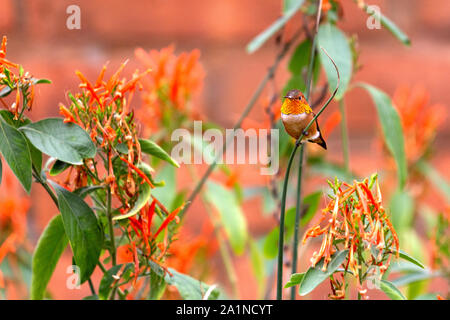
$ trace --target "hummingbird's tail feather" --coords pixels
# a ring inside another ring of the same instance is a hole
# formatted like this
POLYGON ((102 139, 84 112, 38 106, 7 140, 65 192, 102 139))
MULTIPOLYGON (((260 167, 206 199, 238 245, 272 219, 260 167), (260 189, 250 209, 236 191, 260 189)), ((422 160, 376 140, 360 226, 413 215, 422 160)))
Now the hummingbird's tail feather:
POLYGON ((318 141, 315 142, 320 145, 320 146, 326 150, 327 150, 327 145, 325 141, 321 135, 318 140, 318 141))
POLYGON ((311 139, 308 141, 315 143, 316 143, 326 150, 327 148, 326 142, 325 141, 322 136, 320 132, 319 133, 319 137, 315 139, 311 139))
POLYGON ((316 135, 318 134, 318 136, 313 139, 311 139, 308 141, 315 143, 316 143, 326 150, 327 148, 326 142, 322 136, 317 120, 316 121, 316 126, 317 130, 316 135))

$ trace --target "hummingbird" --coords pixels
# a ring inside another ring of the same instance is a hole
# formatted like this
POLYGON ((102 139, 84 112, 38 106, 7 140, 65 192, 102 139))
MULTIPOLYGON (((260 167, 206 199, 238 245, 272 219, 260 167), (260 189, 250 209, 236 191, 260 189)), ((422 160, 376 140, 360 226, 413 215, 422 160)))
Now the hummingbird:
POLYGON ((310 142, 316 143, 326 150, 327 148, 326 143, 322 136, 316 119, 309 128, 305 131, 306 127, 315 116, 315 115, 301 91, 294 89, 287 92, 284 99, 281 109, 281 118, 286 131, 290 136, 297 140, 303 133, 305 139, 310 142))

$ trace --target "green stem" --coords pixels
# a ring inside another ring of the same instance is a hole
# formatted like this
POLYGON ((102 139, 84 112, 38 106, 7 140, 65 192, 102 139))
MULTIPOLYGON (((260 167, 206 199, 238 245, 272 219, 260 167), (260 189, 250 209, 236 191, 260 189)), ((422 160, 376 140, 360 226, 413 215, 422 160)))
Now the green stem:
MULTIPOLYGON (((302 177, 303 164, 304 150, 304 145, 302 144, 300 148, 299 161, 298 177, 297 186, 297 193, 296 212, 294 232, 293 248, 292 261, 292 274, 298 273, 297 272, 298 248, 298 240, 300 225, 301 214, 300 216, 301 209, 301 199, 302 177)), ((296 286, 291 287, 291 300, 295 300, 296 296, 296 286)))
POLYGON ((339 107, 341 115, 341 129, 342 143, 344 162, 344 166, 347 173, 349 172, 349 142, 348 129, 346 113, 344 99, 340 99, 342 100, 339 100, 339 107))
POLYGON ((91 279, 90 277, 88 280, 88 282, 92 295, 96 295, 95 289, 91 279))
POLYGON ((117 264, 116 259, 116 250, 114 232, 114 226, 113 226, 111 202, 112 202, 111 188, 108 185, 107 194, 107 214, 109 227, 110 239, 111 243, 110 248, 112 260, 112 265, 114 266, 117 264))
MULTIPOLYGON (((115 241, 114 228, 112 212, 112 196, 111 187, 108 183, 107 190, 107 201, 106 214, 108 221, 109 232, 110 238, 110 252, 112 260, 112 264, 114 267, 117 263, 116 258, 116 248, 115 241)), ((105 161, 106 167, 107 172, 109 173, 112 168, 110 168, 110 161, 105 161)), ((108 149, 107 154, 108 159, 111 155, 111 149, 108 149)))
POLYGON ((105 273, 108 271, 106 269, 100 261, 98 261, 98 265, 100 269, 101 269, 103 273, 105 273))
MULTIPOLYGON (((301 209, 301 194, 302 176, 304 153, 304 146, 302 145, 300 150, 299 163, 299 168, 297 182, 297 191, 296 212, 296 216, 295 221, 292 259, 292 274, 295 274, 297 271, 298 249, 298 238, 300 229, 301 209)), ((322 1, 318 0, 318 5, 316 19, 315 32, 313 36, 310 55, 306 84, 305 97, 307 101, 310 97, 312 80, 313 76, 313 69, 315 60, 316 48, 316 42, 321 13, 322 1)), ((295 286, 291 288, 291 300, 296 300, 296 288, 295 286)))
POLYGON ((57 207, 59 208, 58 201, 57 197, 56 196, 51 189, 46 181, 42 179, 42 178, 33 164, 33 175, 39 184, 41 184, 50 196, 57 207))
POLYGON ((298 140, 294 147, 290 156, 288 164, 285 175, 282 194, 281 203, 281 208, 279 230, 278 255, 277 276, 277 300, 282 300, 282 293, 283 271, 283 263, 284 243, 285 221, 285 214, 286 198, 289 175, 293 160, 295 156, 296 151, 300 144, 298 140))
MULTIPOLYGON (((363 283, 362 277, 362 251, 361 246, 362 240, 361 238, 359 239, 358 250, 357 248, 358 254, 358 263, 361 267, 361 268, 358 269, 359 281, 359 285, 362 286, 362 281, 363 283)), ((358 291, 358 300, 361 300, 362 298, 360 293, 358 291)))

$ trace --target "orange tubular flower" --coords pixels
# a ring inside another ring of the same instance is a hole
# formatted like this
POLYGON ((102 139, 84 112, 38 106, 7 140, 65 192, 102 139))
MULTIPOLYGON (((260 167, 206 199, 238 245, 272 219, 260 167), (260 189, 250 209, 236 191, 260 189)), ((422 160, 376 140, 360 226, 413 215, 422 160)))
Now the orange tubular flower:
POLYGON ((162 223, 155 234, 154 234, 153 238, 156 238, 160 233, 160 232, 164 230, 172 220, 174 220, 178 213, 183 209, 184 205, 175 210, 171 213, 166 218, 162 223))
POLYGON ((64 116, 64 123, 68 123, 73 122, 71 123, 76 123, 76 121, 72 114, 64 105, 60 104, 60 114, 64 116))
MULTIPOLYGON (((320 250, 314 252, 311 261, 313 268, 319 261, 323 260, 323 268, 324 272, 336 251, 348 250, 348 255, 343 264, 343 269, 351 271, 358 280, 358 291, 365 299, 366 290, 362 288, 362 283, 365 279, 362 268, 377 267, 382 275, 389 266, 392 254, 399 254, 399 242, 395 231, 392 226, 382 205, 377 176, 376 175, 361 182, 354 181, 353 185, 336 182, 331 185, 334 191, 332 199, 326 208, 322 210, 322 218, 305 232, 303 243, 309 238, 323 236, 320 250), (364 256, 363 251, 368 257, 364 256)), ((339 299, 343 298, 342 284, 331 277, 333 292, 330 298, 339 299)))
POLYGON ((126 163, 131 168, 152 188, 156 187, 151 183, 151 182, 149 178, 147 177, 145 173, 130 162, 126 159, 121 157, 119 158, 126 163))
POLYGON ((395 92, 393 98, 393 102, 399 113, 402 123, 405 141, 405 151, 409 162, 412 163, 416 161, 424 155, 434 138, 438 127, 442 124, 445 119, 446 115, 444 106, 438 104, 434 105, 429 104, 429 93, 423 87, 417 86, 413 88, 406 86, 401 86, 395 92))
POLYGON ((323 0, 322 5, 322 12, 326 12, 325 13, 329 11, 332 7, 332 6, 329 0, 323 0))
POLYGON ((187 229, 182 228, 178 235, 178 239, 173 242, 169 250, 170 255, 168 259, 167 264, 179 272, 188 274, 191 270, 191 268, 194 264, 196 255, 201 252, 205 252, 208 257, 214 252, 216 243, 214 241, 213 232, 214 226, 210 223, 206 223, 199 234, 195 236, 191 236, 187 229))
POLYGON ((142 78, 143 92, 142 98, 145 105, 138 112, 138 118, 144 124, 146 131, 152 132, 158 129, 158 122, 160 122, 164 113, 168 109, 174 108, 183 114, 193 118, 196 114, 190 107, 189 103, 194 95, 200 91, 205 73, 199 61, 200 54, 200 50, 194 50, 188 53, 184 52, 178 56, 174 54, 174 45, 160 50, 151 50, 147 52, 140 48, 136 49, 135 54, 138 59, 148 68, 153 71, 146 76, 142 78))
POLYGON ((38 81, 38 79, 33 78, 29 73, 24 71, 22 67, 18 64, 11 62, 5 58, 6 55, 7 39, 4 35, 0 48, 0 91, 3 97, 13 93, 15 90, 15 102, 8 106, 0 97, 0 102, 3 107, 14 114, 14 118, 16 121, 26 108, 29 111, 31 111, 35 96, 35 86, 38 81), (3 90, 8 89, 10 90, 3 90))
MULTIPOLYGON (((0 189, 0 266, 5 258, 9 259, 9 263, 15 262, 15 258, 14 254, 18 248, 25 243, 27 221, 26 217, 30 204, 29 198, 22 196, 20 186, 17 180, 9 169, 4 168, 3 173, 3 180, 0 189)), ((7 279, 0 271, 0 288, 5 287, 7 279)))

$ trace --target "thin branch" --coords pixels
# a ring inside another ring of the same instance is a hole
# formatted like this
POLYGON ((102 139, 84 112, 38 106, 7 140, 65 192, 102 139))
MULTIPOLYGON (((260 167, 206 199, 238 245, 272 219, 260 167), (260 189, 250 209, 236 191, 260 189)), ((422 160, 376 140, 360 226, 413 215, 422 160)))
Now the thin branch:
MULTIPOLYGON (((301 193, 302 185, 302 181, 303 161, 305 149, 303 144, 300 149, 297 183, 297 191, 296 212, 294 230, 294 235, 292 251, 292 274, 297 273, 298 247, 298 242, 300 227, 302 197, 301 193)), ((316 44, 322 8, 322 0, 318 0, 318 4, 316 17, 315 32, 312 41, 307 78, 306 85, 306 99, 309 99, 311 91, 311 87, 313 76, 313 70, 315 61, 316 51, 316 44)), ((296 286, 291 287, 291 300, 296 300, 296 286)))

